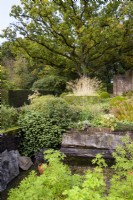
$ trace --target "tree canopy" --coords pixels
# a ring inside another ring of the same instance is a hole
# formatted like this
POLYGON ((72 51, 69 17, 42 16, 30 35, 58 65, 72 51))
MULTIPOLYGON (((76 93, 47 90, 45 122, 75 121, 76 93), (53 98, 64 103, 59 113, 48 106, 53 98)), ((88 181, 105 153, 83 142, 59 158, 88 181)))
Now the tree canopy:
POLYGON ((90 74, 95 74, 99 73, 102 76, 106 77, 106 70, 110 73, 116 72, 125 69, 131 69, 133 66, 133 22, 132 18, 133 14, 133 1, 123 1, 87 0, 21 0, 22 6, 13 6, 10 15, 14 17, 17 21, 17 23, 11 24, 4 32, 5 37, 14 41, 16 51, 20 51, 24 55, 38 62, 58 68, 65 72, 66 71, 76 72, 80 76, 90 74))

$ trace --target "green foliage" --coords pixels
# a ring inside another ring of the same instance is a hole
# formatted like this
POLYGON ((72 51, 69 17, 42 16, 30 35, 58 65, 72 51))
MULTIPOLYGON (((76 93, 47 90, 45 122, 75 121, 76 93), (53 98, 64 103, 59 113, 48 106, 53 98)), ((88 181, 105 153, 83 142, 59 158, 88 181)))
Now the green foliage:
POLYGON ((65 95, 65 94, 62 96, 61 97, 66 100, 69 104, 72 104, 78 106, 85 106, 89 104, 98 103, 100 103, 101 99, 97 96, 77 96, 70 94, 65 95))
POLYGON ((13 81, 14 81, 17 88, 22 89, 27 89, 31 88, 32 84, 37 80, 37 74, 39 70, 37 68, 36 64, 32 62, 28 59, 23 56, 24 55, 19 56, 21 55, 17 56, 14 62, 12 73, 13 73, 13 81))
POLYGON ((130 122, 126 120, 122 121, 117 121, 117 125, 115 129, 115 130, 128 131, 133 131, 133 122, 130 122))
POLYGON ((120 200, 132 200, 133 198, 133 194, 132 190, 133 184, 133 179, 132 175, 126 175, 128 176, 124 179, 116 177, 115 176, 113 180, 112 178, 111 185, 108 197, 107 196, 107 200, 115 200, 113 199, 120 200))
POLYGON ((105 98, 110 98, 110 94, 107 92, 102 92, 98 95, 100 95, 100 98, 107 99, 105 98))
MULTIPOLYGON (((89 115, 91 120, 92 119, 93 121, 93 119, 101 117, 102 114, 103 116, 104 112, 104 106, 103 108, 101 103, 95 103, 95 101, 92 103, 82 107, 82 111, 83 115, 86 113, 88 113, 88 117, 89 115)), ((89 121, 89 118, 88 119, 89 121)))
POLYGON ((133 142, 127 137, 123 139, 124 146, 118 146, 113 154, 116 161, 115 165, 113 166, 114 172, 113 176, 110 181, 110 188, 107 190, 102 168, 107 166, 102 156, 98 154, 94 160, 93 159, 93 164, 99 165, 93 170, 88 170, 84 176, 82 177, 78 175, 72 175, 68 166, 64 165, 61 161, 64 157, 62 154, 57 151, 49 150, 46 153, 45 157, 48 161, 48 167, 44 166, 44 173, 40 176, 38 176, 33 172, 25 179, 20 183, 19 187, 10 191, 9 194, 8 200, 23 200, 27 199, 32 200, 34 199, 39 200, 76 200, 93 200, 91 199, 98 200, 132 200, 133 198, 132 188, 133 184, 133 180, 131 172, 133 172, 133 142))
POLYGON ((28 99, 30 100, 30 105, 26 106, 22 108, 22 111, 27 110, 34 111, 45 112, 45 110, 47 107, 48 102, 51 101, 49 102, 56 100, 54 99, 58 99, 58 97, 54 97, 53 95, 48 95, 40 96, 40 95, 39 93, 35 91, 33 94, 34 95, 29 95, 28 99))
POLYGON ((97 154, 95 158, 92 160, 92 164, 97 164, 98 166, 98 167, 102 168, 107 167, 107 165, 101 154, 97 154))
POLYGON ((27 106, 23 109, 19 119, 19 124, 22 129, 24 133, 23 137, 23 141, 21 145, 21 147, 23 154, 27 155, 31 155, 35 152, 45 147, 51 147, 53 148, 58 146, 61 142, 62 135, 71 125, 73 121, 77 121, 78 119, 78 111, 77 111, 72 107, 67 104, 63 99, 57 97, 49 96, 42 96, 36 98, 32 100, 31 106, 27 106))
POLYGON ((79 109, 81 110, 80 115, 79 122, 74 124, 74 128, 75 127, 79 129, 83 129, 89 127, 89 126, 94 127, 100 127, 105 125, 105 127, 109 127, 108 126, 107 124, 103 122, 103 116, 106 116, 109 111, 110 108, 109 103, 109 99, 99 99, 99 97, 80 97, 72 96, 72 99, 70 99, 70 96, 67 96, 62 98, 65 98, 70 104, 70 102, 78 106, 79 109))
POLYGON ((114 106, 114 104, 113 103, 112 110, 113 114, 120 120, 125 120, 133 122, 133 97, 132 97, 128 99, 124 99, 120 101, 116 101, 114 106))
POLYGON ((16 126, 17 124, 18 114, 16 110, 12 107, 10 107, 6 105, 1 105, 1 128, 4 129, 10 128, 16 126))
POLYGON ((110 99, 110 104, 112 107, 116 105, 116 104, 121 102, 127 99, 127 97, 123 96, 116 96, 110 99))
POLYGON ((101 123, 101 116, 98 116, 94 118, 91 120, 91 126, 94 127, 103 127, 103 125, 101 123))
POLYGON ((29 112, 19 118, 19 125, 24 133, 22 138, 24 139, 21 142, 21 150, 22 154, 27 155, 32 155, 33 153, 42 149, 45 147, 56 147, 61 143, 61 139, 62 133, 65 129, 58 124, 55 124, 55 120, 48 117, 46 117, 42 114, 38 112, 31 111, 29 112))
POLYGON ((14 86, 13 82, 10 81, 8 77, 9 77, 8 69, 5 67, 0 65, 0 76, 1 84, 1 88, 4 90, 12 89, 14 86))
POLYGON ((112 131, 114 131, 114 130, 117 126, 117 121, 118 121, 115 117, 114 115, 110 114, 106 114, 101 117, 101 121, 100 122, 103 127, 106 127, 111 128, 112 131))
POLYGON ((66 82, 65 79, 62 78, 58 76, 52 75, 50 76, 46 76, 45 78, 38 80, 35 82, 34 83, 32 87, 32 89, 43 90, 50 92, 54 92, 56 94, 60 94, 64 91, 66 86, 66 82))
POLYGON ((65 100, 59 97, 56 97, 51 95, 47 95, 45 96, 40 96, 31 100, 31 104, 27 107, 25 108, 27 109, 36 111, 40 112, 49 117, 53 118, 58 122, 62 122, 62 126, 64 123, 64 127, 66 126, 65 124, 69 121, 77 121, 79 117, 80 109, 77 109, 79 108, 72 105, 69 105, 65 100), (69 116, 69 120, 68 118, 69 116))
POLYGON ((0 130, 0 134, 5 134, 8 135, 6 134, 11 135, 18 135, 18 134, 20 130, 21 129, 17 126, 14 127, 13 125, 13 128, 9 128, 5 130, 0 130))
POLYGON ((70 104, 78 106, 82 111, 81 115, 81 119, 85 120, 89 119, 88 120, 95 116, 96 118, 97 116, 98 115, 102 115, 100 114, 108 113, 110 108, 109 101, 111 100, 107 98, 106 99, 102 99, 98 96, 76 96, 72 95, 72 96, 68 94, 68 95, 63 94, 62 98, 64 99, 70 104), (87 118, 83 117, 85 116, 89 116, 87 118))
POLYGON ((67 200, 75 200, 75 196, 77 200, 93 200, 91 199, 99 200, 104 199, 105 182, 104 181, 103 174, 96 170, 94 172, 88 171, 85 176, 84 178, 84 182, 79 186, 81 187, 75 186, 69 190, 64 192, 63 194, 68 196, 64 199, 67 200))
POLYGON ((133 169, 133 141, 130 141, 130 140, 129 136, 127 136, 123 138, 123 146, 118 145, 115 152, 114 151, 113 156, 115 159, 116 163, 113 167, 114 171, 115 169, 115 174, 111 180, 111 186, 109 191, 109 195, 108 199, 111 200, 117 199, 120 200, 125 200, 123 199, 132 200, 133 198, 132 188, 133 184, 133 173, 132 175, 133 169))
POLYGON ((31 59, 36 60, 44 66, 47 65, 53 66, 61 69, 62 73, 70 72, 71 73, 76 72, 79 76, 89 74, 99 74, 103 76, 103 80, 108 79, 107 70, 112 77, 114 72, 118 72, 121 70, 132 68, 132 47, 131 49, 132 41, 132 9, 133 5, 132 1, 128 1, 125 5, 125 1, 111 1, 107 3, 106 1, 97 0, 97 4, 95 1, 91 1, 91 6, 89 1, 77 1, 71 0, 61 1, 59 0, 55 1, 45 0, 41 2, 38 0, 37 1, 21 0, 22 6, 13 6, 11 14, 17 21, 19 23, 13 25, 5 30, 4 34, 7 38, 15 41, 15 50, 20 54, 22 54, 31 59), (18 34, 19 33, 20 38, 17 38, 18 34), (124 55, 120 53, 124 51, 124 55), (125 21, 125 16, 127 17, 125 21))
POLYGON ((76 175, 72 175, 68 166, 62 164, 61 160, 62 160, 64 156, 59 153, 58 151, 48 150, 45 155, 45 159, 47 159, 49 164, 47 168, 45 168, 45 173, 40 176, 38 176, 33 172, 25 179, 21 182, 18 188, 14 189, 11 190, 9 194, 8 200, 23 200, 27 199, 32 200, 36 199, 37 200, 41 200, 45 199, 46 200, 55 200, 53 199, 59 200, 64 199, 63 195, 63 191, 72 188, 73 186, 77 186, 80 184, 81 180, 80 176, 76 175))
POLYGON ((128 172, 133 171, 133 141, 130 141, 130 140, 129 136, 125 136, 127 137, 124 137, 122 141, 123 141, 123 145, 122 146, 118 145, 115 152, 113 152, 113 156, 115 159, 116 164, 112 167, 115 169, 116 173, 117 174, 123 176, 121 175, 125 175, 126 176, 128 172))
POLYGON ((73 127, 79 130, 84 130, 90 126, 91 126, 90 121, 88 120, 83 120, 85 121, 80 121, 76 123, 73 124, 73 127))

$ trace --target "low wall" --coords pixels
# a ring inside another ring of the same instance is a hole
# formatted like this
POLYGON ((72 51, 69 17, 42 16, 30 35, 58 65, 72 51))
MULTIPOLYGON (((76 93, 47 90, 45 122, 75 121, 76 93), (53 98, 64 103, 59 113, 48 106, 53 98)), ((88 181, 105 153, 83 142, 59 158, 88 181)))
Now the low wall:
POLYGON ((113 94, 116 95, 123 95, 121 94, 125 93, 129 91, 132 91, 133 89, 133 70, 131 70, 127 71, 124 75, 115 75, 113 79, 113 94))
POLYGON ((61 147, 61 152, 62 152, 68 156, 86 158, 94 158, 98 153, 102 154, 104 158, 108 159, 112 159, 112 153, 115 149, 118 144, 123 145, 122 139, 127 133, 133 140, 133 132, 126 131, 126 132, 121 131, 119 132, 113 132, 109 129, 105 128, 88 128, 87 130, 83 131, 72 130, 69 132, 64 134, 63 137, 61 147))

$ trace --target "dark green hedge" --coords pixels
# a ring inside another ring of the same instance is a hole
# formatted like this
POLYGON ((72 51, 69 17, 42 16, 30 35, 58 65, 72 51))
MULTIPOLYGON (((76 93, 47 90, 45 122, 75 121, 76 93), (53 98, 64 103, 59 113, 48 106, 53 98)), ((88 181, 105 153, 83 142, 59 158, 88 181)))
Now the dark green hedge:
MULTIPOLYGON (((30 103, 28 99, 28 96, 33 94, 35 92, 31 90, 9 90, 8 93, 8 97, 9 105, 12 106, 16 108, 23 106, 24 104, 28 104, 30 103)), ((54 95, 58 95, 57 93, 55 94, 54 92, 50 92, 52 93, 42 90, 38 90, 38 92, 42 95, 50 95, 48 94, 54 95)))

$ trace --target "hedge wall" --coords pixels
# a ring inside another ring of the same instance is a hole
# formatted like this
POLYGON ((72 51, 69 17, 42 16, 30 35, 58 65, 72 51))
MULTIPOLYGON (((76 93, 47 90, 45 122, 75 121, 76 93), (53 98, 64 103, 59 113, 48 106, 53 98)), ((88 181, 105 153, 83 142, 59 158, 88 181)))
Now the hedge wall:
MULTIPOLYGON (((30 103, 28 99, 28 96, 33 94, 35 92, 31 90, 9 90, 8 93, 8 99, 9 105, 14 107, 17 108, 23 106, 24 104, 28 104, 30 103)), ((42 95, 51 95, 49 94, 53 95, 57 95, 59 94, 55 94, 51 92, 52 93, 42 90, 38 90, 38 92, 42 95)))
POLYGON ((90 103, 100 103, 102 101, 100 97, 98 96, 62 96, 62 98, 63 98, 69 103, 75 105, 81 105, 82 106, 86 104, 87 102, 87 104, 90 103))

